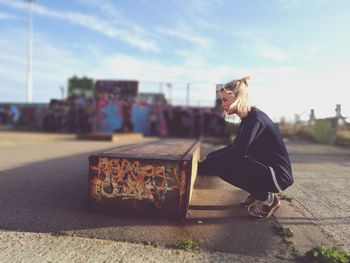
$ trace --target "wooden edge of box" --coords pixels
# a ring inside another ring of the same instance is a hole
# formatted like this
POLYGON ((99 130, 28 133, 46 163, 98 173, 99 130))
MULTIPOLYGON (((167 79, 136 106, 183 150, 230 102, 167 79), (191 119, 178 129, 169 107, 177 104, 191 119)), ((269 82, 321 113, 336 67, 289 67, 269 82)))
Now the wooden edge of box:
POLYGON ((186 173, 191 173, 191 176, 187 176, 186 179, 186 192, 188 193, 185 197, 185 201, 184 203, 185 207, 183 207, 181 215, 181 219, 185 219, 188 213, 189 209, 189 205, 191 200, 194 184, 196 180, 197 172, 197 164, 200 157, 200 141, 195 141, 192 146, 184 156, 182 159, 181 165, 186 167, 183 168, 186 169, 186 173))

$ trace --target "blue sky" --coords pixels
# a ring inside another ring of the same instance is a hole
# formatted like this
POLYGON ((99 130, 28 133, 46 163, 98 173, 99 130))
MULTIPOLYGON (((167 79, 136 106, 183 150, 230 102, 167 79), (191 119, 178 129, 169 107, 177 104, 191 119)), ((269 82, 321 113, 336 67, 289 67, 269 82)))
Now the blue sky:
MULTIPOLYGON (((73 75, 91 77, 97 79, 125 79, 140 80, 140 92, 157 92, 161 90, 169 97, 170 89, 158 83, 173 82, 172 97, 174 104, 186 104, 186 85, 190 82, 190 105, 212 106, 215 98, 215 84, 246 76, 251 76, 250 91, 251 102, 267 112, 273 119, 278 120, 283 116, 292 121, 296 113, 307 119, 310 109, 315 109, 316 117, 334 116, 335 104, 342 104, 343 115, 350 116, 349 93, 350 61, 350 1, 346 0, 196 0, 69 0, 53 1, 37 0, 33 7, 33 102, 47 102, 52 98, 61 98, 60 86, 67 87, 67 79, 73 75)), ((24 102, 26 98, 27 34, 27 4, 21 0, 0 0, 0 101, 24 102)))

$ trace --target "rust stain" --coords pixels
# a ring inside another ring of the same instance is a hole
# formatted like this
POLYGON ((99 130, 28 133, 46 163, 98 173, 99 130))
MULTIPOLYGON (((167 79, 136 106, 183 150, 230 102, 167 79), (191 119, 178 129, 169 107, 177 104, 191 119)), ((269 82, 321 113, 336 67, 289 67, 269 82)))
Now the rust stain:
POLYGON ((186 172, 184 169, 181 171, 180 180, 180 196, 183 197, 181 196, 185 195, 186 187, 185 189, 186 183, 186 172))
POLYGON ((94 177, 91 182, 90 196, 94 199, 99 199, 101 195, 100 193, 101 181, 101 180, 96 177, 94 177))

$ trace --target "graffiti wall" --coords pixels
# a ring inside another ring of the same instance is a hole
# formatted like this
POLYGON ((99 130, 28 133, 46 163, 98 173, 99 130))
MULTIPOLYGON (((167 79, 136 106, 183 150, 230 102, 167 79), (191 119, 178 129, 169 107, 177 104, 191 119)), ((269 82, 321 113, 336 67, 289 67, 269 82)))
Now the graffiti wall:
POLYGON ((8 125, 16 129, 35 130, 42 130, 52 132, 77 133, 99 132, 114 133, 132 132, 141 133, 146 136, 174 137, 175 138, 197 138, 201 136, 216 137, 225 137, 228 133, 227 124, 218 112, 213 109, 207 108, 194 108, 163 105, 154 105, 138 101, 128 102, 119 99, 102 97, 94 99, 89 99, 84 96, 74 95, 65 100, 51 100, 49 104, 0 104, 0 125, 8 125))
POLYGON ((124 81, 104 80, 97 80, 95 84, 95 98, 97 99, 101 98, 110 99, 115 99, 127 102, 132 102, 135 98, 137 96, 138 90, 138 81, 124 81))
POLYGON ((149 134, 148 123, 148 116, 149 112, 147 107, 133 107, 133 104, 128 103, 124 101, 113 99, 114 100, 109 100, 102 98, 96 100, 95 106, 94 131, 97 132, 139 132, 147 135, 149 134))
POLYGON ((332 144, 333 144, 336 138, 337 126, 337 119, 335 118, 327 118, 323 119, 317 119, 315 120, 314 131, 314 137, 317 142, 332 144))
POLYGON ((123 102, 118 100, 108 100, 103 98, 95 100, 95 114, 94 127, 94 131, 103 132, 117 132, 122 130, 123 120, 123 102))
POLYGON ((129 199, 148 200, 155 203, 155 206, 158 206, 165 202, 166 196, 169 192, 176 191, 176 195, 183 196, 185 192, 185 175, 179 171, 178 164, 174 162, 154 163, 143 162, 139 160, 99 157, 94 165, 94 159, 90 159, 90 197, 95 200, 117 198, 121 198, 122 200, 129 199))
POLYGON ((39 103, 25 104, 27 103, 0 103, 0 125, 4 125, 14 129, 25 130, 29 130, 33 131, 42 129, 42 124, 45 113, 47 110, 48 106, 47 104, 39 103))
POLYGON ((155 135, 156 133, 156 129, 154 126, 158 126, 157 119, 154 119, 154 114, 150 106, 151 105, 136 103, 132 106, 131 113, 131 120, 133 124, 133 132, 141 133, 145 135, 151 135, 151 134, 155 135))

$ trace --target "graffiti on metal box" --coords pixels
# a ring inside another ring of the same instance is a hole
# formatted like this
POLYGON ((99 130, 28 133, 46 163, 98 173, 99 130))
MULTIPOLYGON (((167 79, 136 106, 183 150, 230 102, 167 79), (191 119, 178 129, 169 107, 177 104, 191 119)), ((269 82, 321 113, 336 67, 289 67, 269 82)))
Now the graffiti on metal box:
POLYGON ((140 161, 130 161, 126 159, 100 157, 96 166, 89 167, 96 174, 91 183, 90 193, 92 198, 99 199, 103 197, 108 198, 122 197, 124 199, 132 198, 141 200, 146 199, 162 203, 165 199, 166 194, 171 191, 177 190, 181 197, 185 191, 185 175, 178 171, 178 167, 175 165, 172 166, 167 163, 167 166, 161 165, 142 164, 140 161))

